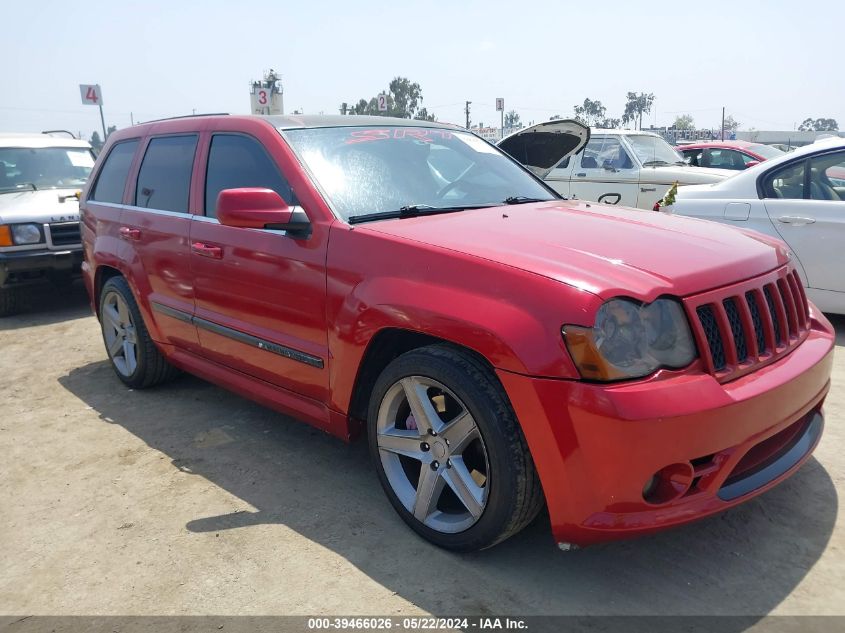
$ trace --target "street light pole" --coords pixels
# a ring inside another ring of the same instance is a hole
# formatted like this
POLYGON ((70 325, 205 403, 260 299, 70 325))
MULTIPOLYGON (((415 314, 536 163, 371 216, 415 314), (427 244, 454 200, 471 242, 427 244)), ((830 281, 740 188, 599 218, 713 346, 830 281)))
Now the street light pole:
POLYGON ((471 101, 467 101, 465 102, 466 124, 466 129, 470 129, 470 107, 471 101))

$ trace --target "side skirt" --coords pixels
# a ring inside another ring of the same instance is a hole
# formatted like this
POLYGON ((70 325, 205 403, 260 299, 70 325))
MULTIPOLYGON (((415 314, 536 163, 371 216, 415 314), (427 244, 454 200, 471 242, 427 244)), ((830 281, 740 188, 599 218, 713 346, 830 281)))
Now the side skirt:
POLYGON ((284 389, 267 382, 229 368, 181 349, 170 346, 160 346, 170 348, 166 354, 168 361, 178 368, 254 401, 274 410, 310 424, 345 441, 350 441, 356 433, 347 416, 329 409, 324 404, 284 389))

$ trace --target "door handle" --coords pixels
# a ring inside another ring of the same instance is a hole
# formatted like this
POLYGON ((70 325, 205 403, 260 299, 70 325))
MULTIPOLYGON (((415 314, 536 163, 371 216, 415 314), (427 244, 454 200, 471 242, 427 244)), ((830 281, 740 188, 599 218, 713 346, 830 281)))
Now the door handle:
POLYGON ((777 218, 779 222, 786 224, 790 224, 796 226, 798 226, 815 223, 815 218, 799 216, 781 216, 777 218))
POLYGON ((141 230, 128 227, 119 227, 119 234, 122 239, 136 241, 140 239, 141 235, 141 230))
POLYGON ((656 188, 641 187, 641 192, 655 192, 656 190, 656 188))
POLYGON ((579 177, 586 177, 587 174, 584 172, 579 172, 581 173, 576 173, 576 176, 579 177))
POLYGON ((223 251, 221 247, 211 245, 200 242, 194 242, 191 246, 191 251, 201 256, 217 259, 222 259, 223 255, 223 251))

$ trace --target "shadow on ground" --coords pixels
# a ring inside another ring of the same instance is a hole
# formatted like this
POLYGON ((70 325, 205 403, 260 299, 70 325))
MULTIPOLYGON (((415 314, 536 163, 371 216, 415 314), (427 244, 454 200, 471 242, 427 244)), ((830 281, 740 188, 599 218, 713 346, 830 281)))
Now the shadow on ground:
POLYGON ((813 458, 788 481, 763 496, 716 517, 650 537, 563 553, 552 542, 547 518, 542 516, 518 536, 486 552, 459 556, 439 550, 416 537, 393 512, 368 461, 365 442, 348 445, 190 376, 150 391, 127 391, 120 386, 106 361, 81 367, 59 379, 62 385, 96 410, 104 421, 120 425, 171 459, 173 467, 204 478, 258 509, 219 516, 198 516, 185 526, 192 532, 234 530, 264 523, 280 523, 344 557, 377 582, 427 611, 439 614, 685 614, 766 615, 793 591, 824 551, 833 529, 838 509, 837 493, 827 471, 813 458), (216 442, 222 431, 229 441, 216 442))
POLYGON ((27 327, 46 325, 86 317, 92 314, 85 288, 81 281, 77 281, 68 286, 58 287, 48 284, 32 286, 24 293, 22 309, 17 315, 0 318, 0 331, 19 329, 27 327))

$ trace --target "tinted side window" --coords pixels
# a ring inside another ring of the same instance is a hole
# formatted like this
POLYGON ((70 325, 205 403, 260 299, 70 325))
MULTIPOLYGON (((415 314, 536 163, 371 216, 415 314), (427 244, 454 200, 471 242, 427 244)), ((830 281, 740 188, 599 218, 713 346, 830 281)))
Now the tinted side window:
POLYGON ((763 184, 764 197, 769 198, 796 199, 804 199, 805 160, 799 162, 791 163, 773 172, 766 175, 763 184))
POLYGON ((135 204, 141 207, 178 212, 187 213, 192 168, 197 139, 195 135, 152 138, 147 148, 139 173, 135 196, 135 204))
POLYGON ((119 204, 123 202, 123 195, 126 181, 134 154, 140 141, 136 139, 115 144, 110 151, 100 171, 93 191, 90 197, 92 201, 119 204))
POLYGON ((210 217, 216 217, 217 198, 221 190, 228 189, 250 187, 268 188, 276 191, 289 206, 298 204, 290 186, 264 148, 257 140, 246 136, 231 134, 217 134, 212 137, 207 169, 205 195, 205 214, 210 217))

